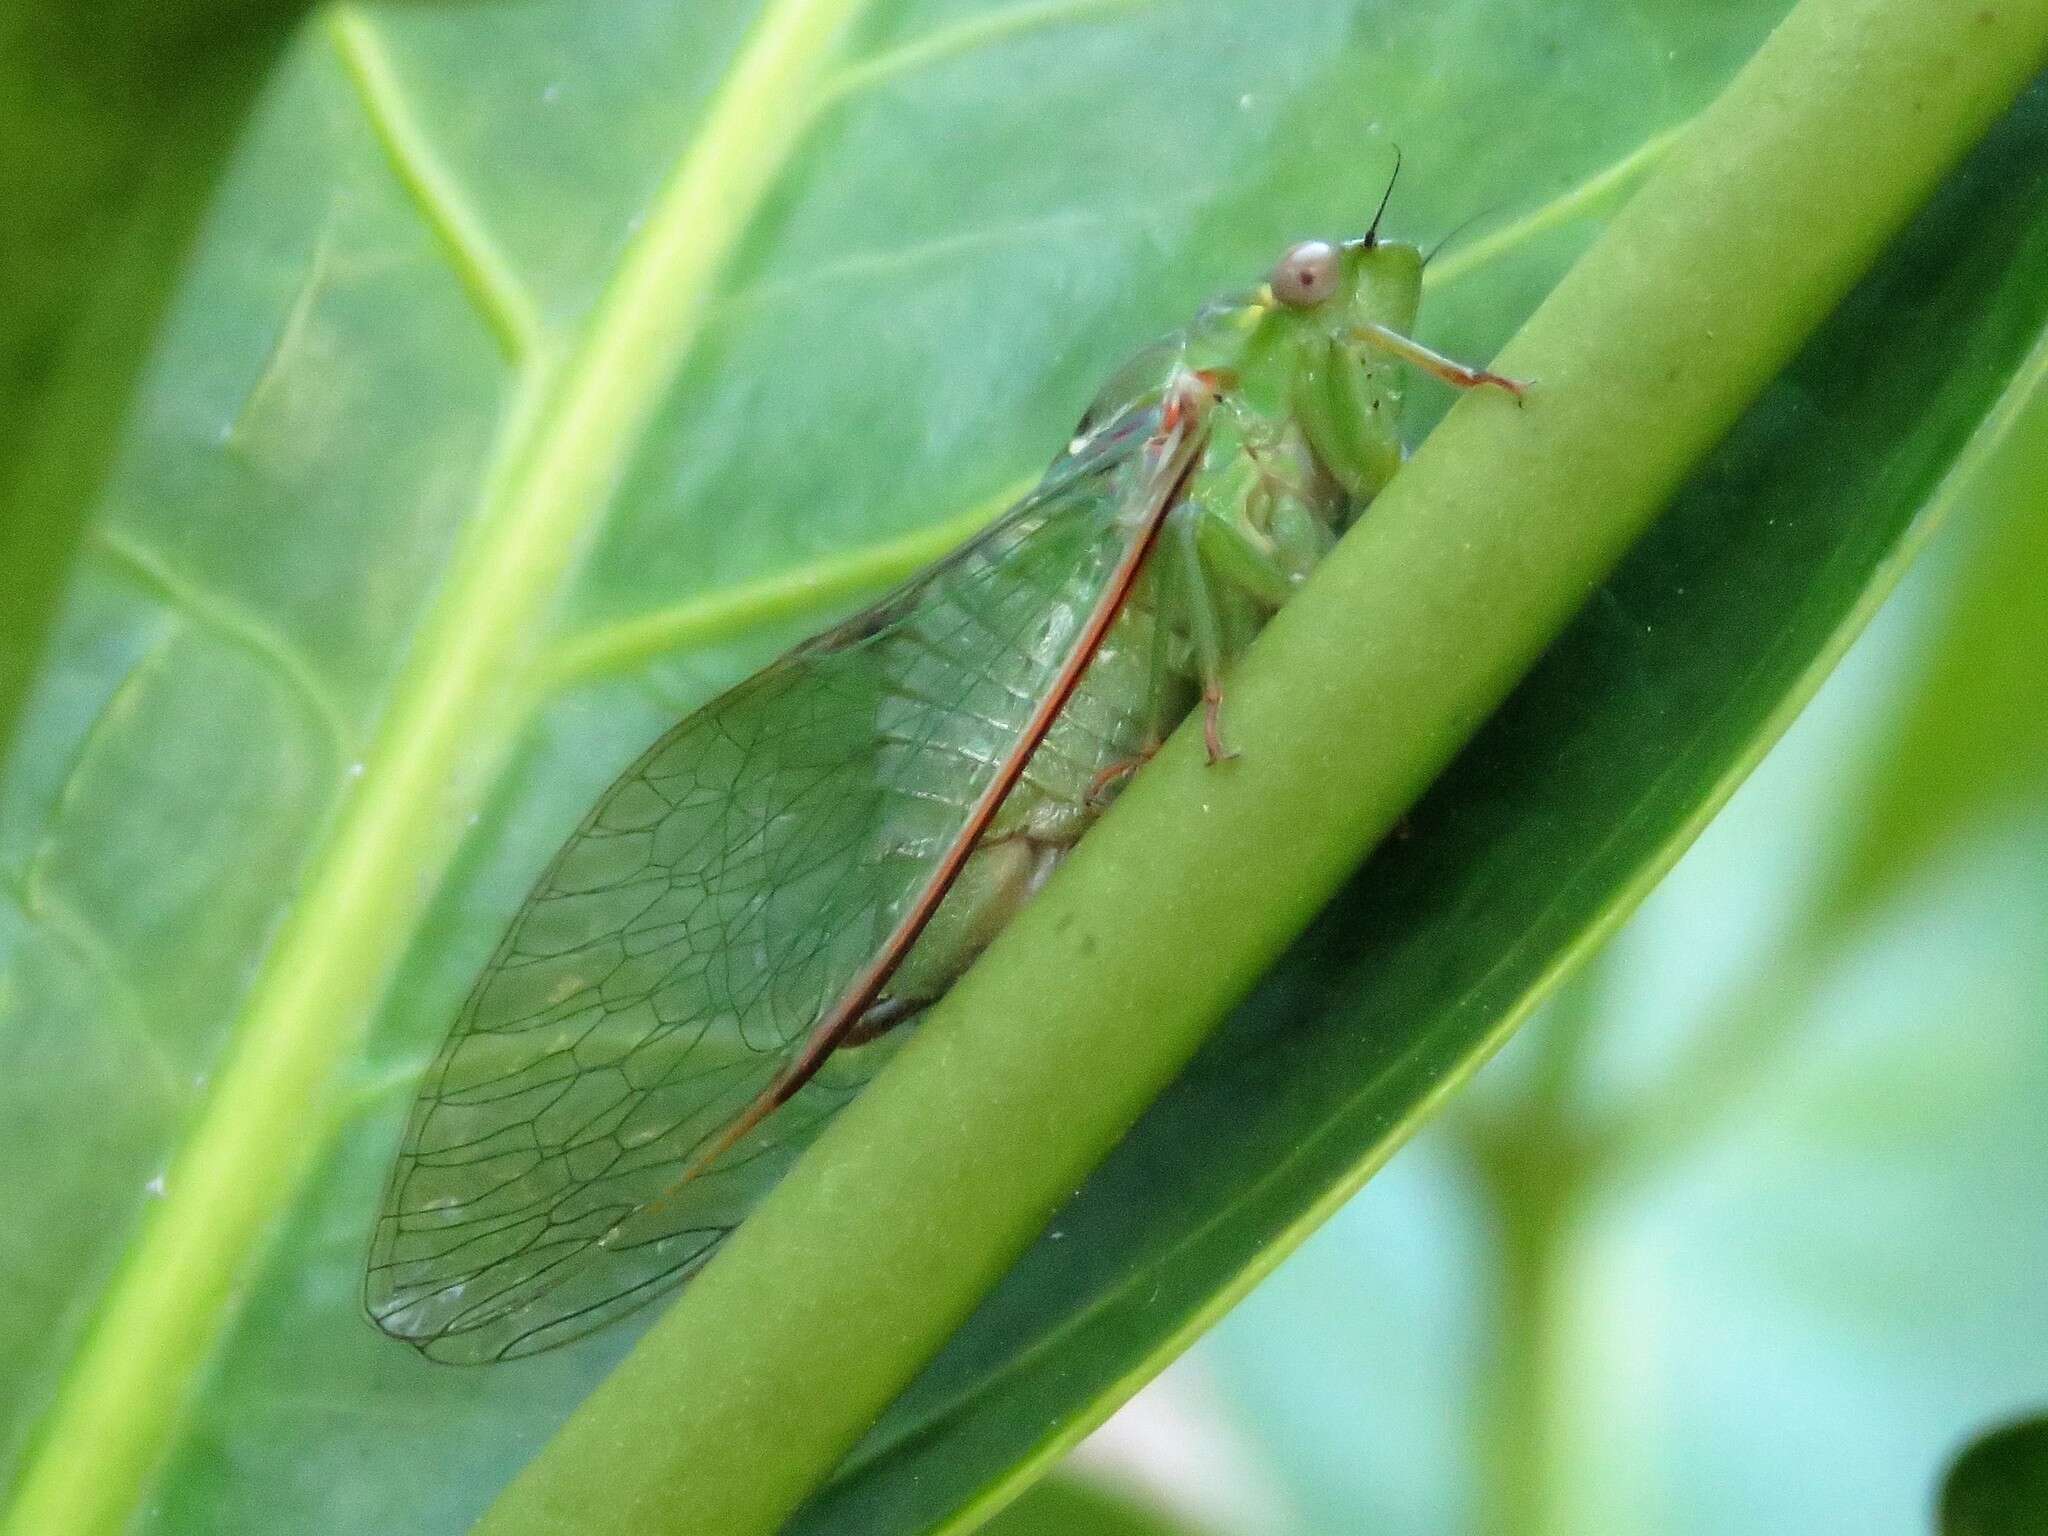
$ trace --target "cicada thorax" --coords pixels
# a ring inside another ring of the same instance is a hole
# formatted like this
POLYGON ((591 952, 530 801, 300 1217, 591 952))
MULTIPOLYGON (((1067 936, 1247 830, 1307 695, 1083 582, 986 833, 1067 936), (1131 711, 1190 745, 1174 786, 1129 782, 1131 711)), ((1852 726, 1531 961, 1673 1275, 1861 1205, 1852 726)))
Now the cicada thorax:
MULTIPOLYGON (((1206 447, 1159 545, 1076 689, 1029 757, 1022 775, 935 914, 867 1015, 858 1038, 872 1038, 936 1001, 1032 896, 1112 801, 1124 778, 1142 764, 1203 697, 1205 632, 1234 657, 1331 546, 1351 504, 1348 491, 1325 467, 1291 414, 1263 412, 1224 389, 1207 404, 1206 447)), ((1178 353, 1166 355, 1167 366, 1181 366, 1178 353)))

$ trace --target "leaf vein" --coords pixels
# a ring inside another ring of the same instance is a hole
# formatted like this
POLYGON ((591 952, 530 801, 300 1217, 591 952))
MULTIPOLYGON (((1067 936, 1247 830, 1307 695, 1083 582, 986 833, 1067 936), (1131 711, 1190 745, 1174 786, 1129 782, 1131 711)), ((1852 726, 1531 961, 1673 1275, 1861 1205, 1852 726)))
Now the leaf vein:
POLYGON ((314 664, 288 640, 226 597, 181 574, 144 544, 116 528, 99 529, 95 539, 103 553, 183 614, 263 662, 287 685, 328 740, 336 761, 345 760, 352 752, 353 732, 339 703, 314 664))
POLYGON ((344 5, 331 12, 327 22, 329 39, 361 102, 366 117, 395 174, 446 253, 462 285, 484 317, 506 358, 516 365, 536 352, 543 331, 534 299, 424 131, 401 84, 379 29, 360 10, 344 5))
POLYGON ((850 64, 829 82, 816 103, 820 114, 845 99, 946 60, 1040 30, 1153 7, 1157 0, 1035 0, 997 12, 973 17, 937 29, 916 40, 850 64))
POLYGON ((560 645, 541 671, 541 687, 549 692, 594 678, 624 673, 659 656, 686 649, 708 648, 779 620, 805 616, 901 580, 957 547, 1023 496, 1037 479, 1035 474, 1010 486, 962 515, 877 545, 815 560, 743 586, 682 601, 651 612, 599 625, 560 645))

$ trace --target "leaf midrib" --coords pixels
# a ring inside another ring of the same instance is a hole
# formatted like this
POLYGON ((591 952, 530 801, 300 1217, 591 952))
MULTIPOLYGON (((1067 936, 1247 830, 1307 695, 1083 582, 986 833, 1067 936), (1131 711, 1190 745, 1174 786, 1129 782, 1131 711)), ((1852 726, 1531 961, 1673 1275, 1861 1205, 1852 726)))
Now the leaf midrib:
MULTIPOLYGON (((552 367, 528 368, 501 431, 474 528, 424 626, 356 787, 304 875, 304 893, 252 986, 215 1085, 63 1386, 4 1527, 19 1536, 119 1531, 134 1515, 267 1236, 312 1168, 325 1096, 351 1058, 405 935, 461 825, 448 790, 459 769, 503 755, 512 727, 500 690, 605 508, 653 413, 695 345, 719 278, 812 120, 785 107, 817 93, 865 0, 770 0, 745 39, 578 342, 552 367)), ((503 316, 485 314, 502 337, 503 316)))

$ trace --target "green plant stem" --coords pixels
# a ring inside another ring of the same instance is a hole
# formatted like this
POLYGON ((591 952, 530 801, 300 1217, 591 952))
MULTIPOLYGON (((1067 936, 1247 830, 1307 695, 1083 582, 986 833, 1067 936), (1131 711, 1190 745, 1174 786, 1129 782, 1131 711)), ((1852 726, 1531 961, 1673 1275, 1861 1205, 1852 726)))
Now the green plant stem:
POLYGON ((1493 1322, 1495 1346, 1485 1383, 1477 1528, 1488 1536, 1544 1536, 1562 1528, 1555 1476, 1559 1461, 1555 1411, 1560 1328, 1567 1290, 1563 1268, 1588 1181, 1561 1120, 1532 1100, 1526 1112, 1505 1117, 1482 1138, 1475 1161, 1479 1185, 1487 1198, 1501 1257, 1493 1322))
POLYGON ((1469 1106, 1450 1126, 1493 1224, 1500 1261, 1491 1320, 1495 1347, 1483 1387, 1477 1528, 1491 1536, 1541 1536, 1562 1526, 1556 1483, 1559 1449, 1554 1417, 1561 1352, 1557 1336, 1569 1292, 1563 1270, 1575 1225, 1595 1194, 1599 1151, 1581 1129, 1587 1059, 1601 1023, 1615 960, 1610 946, 1595 951, 1554 994, 1526 1044, 1535 1058, 1505 1104, 1469 1106))
POLYGON ((1484 1414, 1481 1442, 1481 1496, 1476 1528, 1487 1536, 1546 1536, 1557 1527, 1552 1383, 1561 1278, 1558 1271, 1569 1224, 1561 1219, 1562 1203, 1546 1191, 1532 1205, 1510 1200, 1496 1208, 1502 1259, 1495 1353, 1486 1386, 1492 1398, 1484 1414))
POLYGON ((932 1354, 1198 1046, 1207 1031, 1486 717, 1711 448, 2048 54, 2048 0, 1956 6, 1945 0, 1804 0, 1511 344, 1498 366, 1538 382, 1524 411, 1494 391, 1461 402, 1248 659, 1234 682, 1226 715, 1245 756, 1219 769, 1205 764, 1198 733, 1174 739, 1033 904, 484 1519, 489 1536, 686 1530, 756 1536, 777 1530, 932 1354))

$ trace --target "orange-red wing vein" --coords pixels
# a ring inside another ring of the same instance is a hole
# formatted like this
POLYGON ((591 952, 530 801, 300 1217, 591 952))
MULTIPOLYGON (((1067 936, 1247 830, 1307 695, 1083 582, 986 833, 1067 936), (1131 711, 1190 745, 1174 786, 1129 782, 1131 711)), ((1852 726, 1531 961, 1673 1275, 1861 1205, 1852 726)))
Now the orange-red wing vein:
POLYGON ((1159 490, 1046 694, 1035 707, 1013 745, 911 907, 878 948, 875 956, 815 1025, 800 1054, 705 1147, 693 1155, 670 1188, 670 1194, 707 1169, 806 1084, 844 1040, 924 930, 1059 713, 1066 706, 1115 619, 1124 606, 1170 512, 1182 498, 1206 438, 1194 406, 1184 404, 1173 418, 1171 447, 1162 452, 1159 490))

